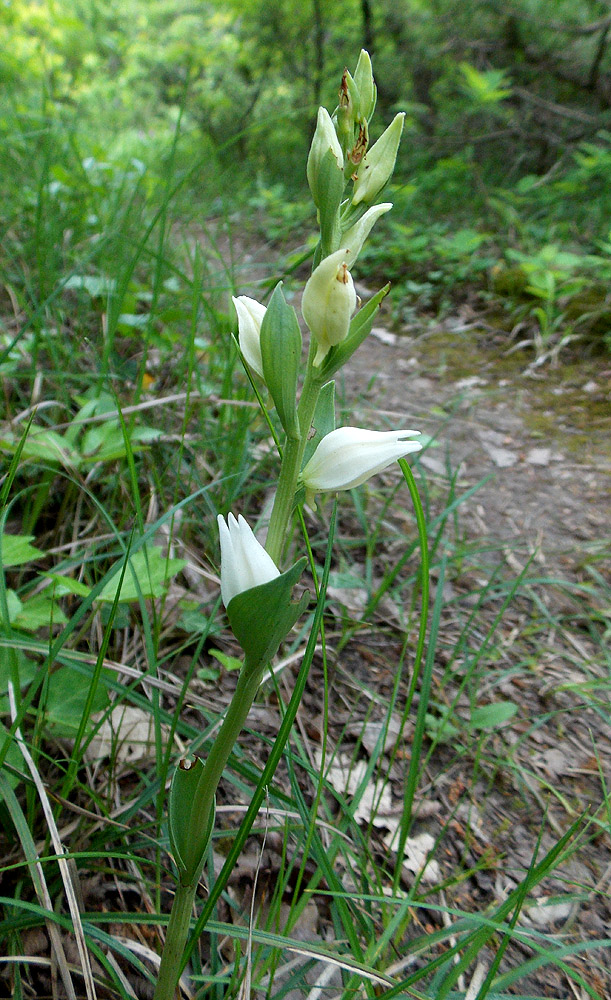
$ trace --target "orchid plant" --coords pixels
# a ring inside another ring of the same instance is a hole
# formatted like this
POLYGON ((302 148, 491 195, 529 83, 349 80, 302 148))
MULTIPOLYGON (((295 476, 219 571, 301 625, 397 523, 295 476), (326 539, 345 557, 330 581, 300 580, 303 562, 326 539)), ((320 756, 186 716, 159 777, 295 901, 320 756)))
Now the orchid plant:
POLYGON ((376 91, 369 54, 362 50, 354 74, 344 71, 336 110, 331 115, 321 107, 307 162, 307 179, 316 208, 320 231, 313 271, 304 288, 301 312, 310 335, 307 362, 302 367, 302 332, 295 310, 286 300, 278 283, 267 306, 243 294, 233 299, 237 317, 239 354, 254 384, 269 395, 284 435, 278 479, 265 545, 261 545, 241 513, 218 517, 221 554, 221 594, 234 635, 245 653, 237 688, 206 760, 181 760, 173 777, 169 798, 169 828, 172 853, 177 872, 177 886, 154 998, 168 1000, 174 995, 185 949, 196 890, 204 865, 214 821, 215 793, 224 768, 240 732, 267 667, 308 604, 308 594, 293 602, 293 590, 307 564, 304 556, 287 569, 280 569, 293 526, 295 509, 306 503, 313 507, 316 494, 350 490, 404 456, 421 450, 414 430, 377 431, 348 426, 335 428, 333 377, 370 333, 380 303, 388 292, 388 284, 360 308, 351 271, 375 222, 393 206, 379 199, 392 176, 405 116, 399 113, 378 140, 369 147, 369 125, 376 105, 376 91))

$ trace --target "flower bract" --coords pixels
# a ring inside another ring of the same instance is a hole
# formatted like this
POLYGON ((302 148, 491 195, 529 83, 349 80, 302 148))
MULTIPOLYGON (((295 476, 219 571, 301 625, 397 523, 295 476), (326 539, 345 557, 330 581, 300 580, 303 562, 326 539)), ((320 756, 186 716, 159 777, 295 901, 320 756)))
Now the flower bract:
POLYGON ((241 514, 237 519, 229 512, 226 523, 221 514, 217 518, 219 529, 221 552, 221 597, 226 608, 235 596, 254 587, 267 583, 281 575, 271 557, 255 537, 252 530, 241 514))
POLYGON ((336 429, 323 437, 300 475, 308 493, 353 489, 407 454, 421 450, 421 445, 412 439, 419 435, 419 431, 409 430, 377 431, 347 426, 336 429))
POLYGON ((353 191, 352 203, 355 207, 362 202, 371 204, 389 180, 393 172, 405 117, 404 113, 399 113, 378 140, 368 151, 361 161, 358 169, 353 191))
POLYGON ((348 257, 350 268, 354 264, 362 248, 365 241, 378 218, 392 209, 392 203, 381 203, 367 210, 357 223, 352 226, 342 237, 342 246, 345 247, 348 257))

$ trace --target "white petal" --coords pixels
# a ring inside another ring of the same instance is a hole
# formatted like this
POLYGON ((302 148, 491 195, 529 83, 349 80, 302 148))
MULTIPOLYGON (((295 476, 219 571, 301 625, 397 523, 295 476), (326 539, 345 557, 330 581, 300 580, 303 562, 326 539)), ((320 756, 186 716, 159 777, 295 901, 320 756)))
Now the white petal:
POLYGON ((257 540, 252 530, 242 515, 239 515, 238 520, 240 535, 241 548, 249 580, 248 585, 243 587, 244 590, 270 581, 281 575, 270 555, 257 540))
POLYGON ((237 565, 235 557, 232 537, 223 517, 218 515, 217 520, 219 531, 221 554, 221 595, 225 608, 231 599, 239 592, 239 580, 237 574, 237 565))
POLYGON ((301 474, 306 488, 312 491, 330 491, 354 488, 385 468, 393 462, 409 453, 421 450, 421 445, 410 439, 418 435, 418 431, 408 430, 378 432, 360 428, 344 427, 331 432, 323 438, 301 474))
POLYGON ((263 379, 263 370, 260 340, 260 327, 266 312, 266 307, 254 299, 243 295, 238 297, 232 297, 238 318, 238 337, 241 351, 248 365, 263 379))
POLYGON ((230 511, 226 523, 222 516, 218 516, 219 533, 221 550, 221 595, 225 607, 238 594, 276 578, 280 573, 272 559, 256 539, 246 520, 240 515, 237 520, 230 511))

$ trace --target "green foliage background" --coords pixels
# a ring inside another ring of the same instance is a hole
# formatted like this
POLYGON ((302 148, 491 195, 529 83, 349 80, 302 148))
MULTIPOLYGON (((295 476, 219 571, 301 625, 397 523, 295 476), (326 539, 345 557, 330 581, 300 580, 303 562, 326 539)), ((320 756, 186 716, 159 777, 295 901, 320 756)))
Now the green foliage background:
POLYGON ((556 339, 563 323, 600 345, 609 342, 610 312, 601 286, 610 277, 611 157, 611 66, 608 6, 600 0, 512 0, 500 6, 497 0, 334 0, 226 0, 208 3, 185 0, 77 0, 73 3, 20 0, 0 9, 0 75, 4 96, 0 118, 3 263, 10 273, 16 250, 27 253, 31 231, 48 224, 40 204, 55 199, 54 230, 45 234, 48 257, 38 275, 44 293, 47 274, 120 210, 129 229, 129 196, 144 202, 171 172, 179 214, 203 218, 228 204, 265 210, 271 232, 290 229, 301 221, 299 210, 287 211, 286 191, 297 204, 306 187, 303 166, 317 105, 335 106, 335 81, 363 44, 372 51, 379 90, 377 123, 380 130, 398 109, 408 108, 407 125, 393 197, 399 209, 379 227, 378 245, 369 250, 369 265, 400 284, 407 300, 438 311, 465 281, 504 300, 512 324, 526 316, 536 325, 540 342, 556 339), (561 255, 565 249, 581 258, 577 264, 561 255), (566 303, 581 294, 567 315, 566 303))

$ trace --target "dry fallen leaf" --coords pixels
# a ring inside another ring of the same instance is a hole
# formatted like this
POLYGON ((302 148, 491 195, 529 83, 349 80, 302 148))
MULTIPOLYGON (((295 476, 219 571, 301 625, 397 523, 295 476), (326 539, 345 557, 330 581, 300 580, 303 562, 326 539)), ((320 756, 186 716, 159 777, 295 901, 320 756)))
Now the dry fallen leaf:
MULTIPOLYGON (((388 816, 392 808, 392 796, 388 782, 382 780, 375 783, 370 781, 363 791, 360 799, 353 812, 354 820, 358 822, 372 822, 374 826, 385 828, 388 824, 388 816)), ((340 755, 325 771, 326 780, 340 795, 352 799, 363 781, 368 766, 365 761, 352 762, 349 756, 340 755)))
MULTIPOLYGON (((408 837, 405 843, 405 850, 403 865, 410 873, 419 874, 422 870, 422 881, 431 884, 438 882, 441 878, 441 871, 438 862, 430 859, 426 864, 427 855, 435 847, 435 839, 428 833, 424 832, 412 838, 408 837)), ((397 818, 395 828, 384 837, 384 845, 392 851, 398 843, 399 837, 400 821, 397 818)))
MULTIPOLYGON (((85 751, 85 758, 91 763, 112 755, 119 764, 133 764, 153 757, 155 753, 155 731, 153 718, 150 714, 135 706, 121 704, 112 709, 111 713, 102 723, 85 751)), ((163 743, 167 742, 169 727, 161 725, 163 743)), ((98 712, 97 719, 102 716, 98 712)), ((92 720, 97 721, 94 715, 92 720)))
POLYGON ((540 927, 546 927, 567 920, 571 913, 573 904, 570 902, 563 902, 549 903, 546 896, 540 898, 535 905, 526 907, 524 911, 525 915, 536 925, 540 927))

